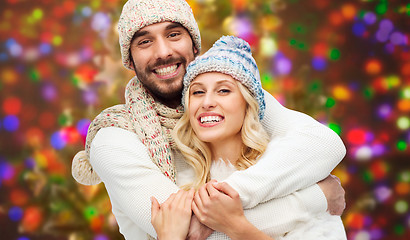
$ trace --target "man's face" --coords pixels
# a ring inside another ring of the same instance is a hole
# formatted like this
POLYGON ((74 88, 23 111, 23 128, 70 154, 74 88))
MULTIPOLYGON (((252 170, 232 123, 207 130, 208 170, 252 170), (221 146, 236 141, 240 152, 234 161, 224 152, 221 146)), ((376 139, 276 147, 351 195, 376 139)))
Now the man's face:
POLYGON ((183 85, 182 82, 188 64, 194 59, 194 55, 197 51, 193 46, 192 40, 188 31, 181 25, 177 23, 167 22, 163 22, 147 26, 141 29, 135 34, 131 44, 130 50, 134 65, 134 70, 138 78, 149 92, 160 101, 169 106, 175 106, 179 105, 181 98, 181 93, 183 85))

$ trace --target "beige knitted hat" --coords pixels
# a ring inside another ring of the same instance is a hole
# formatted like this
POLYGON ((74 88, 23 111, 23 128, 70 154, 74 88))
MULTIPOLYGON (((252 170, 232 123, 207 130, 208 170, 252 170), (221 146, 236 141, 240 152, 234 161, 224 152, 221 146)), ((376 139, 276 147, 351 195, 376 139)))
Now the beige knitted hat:
POLYGON ((130 45, 133 35, 142 28, 149 25, 166 21, 175 22, 179 23, 187 29, 190 34, 194 44, 199 53, 201 49, 201 41, 199 29, 191 8, 185 0, 129 0, 124 6, 118 23, 119 39, 123 64, 127 68, 132 70, 129 53, 130 45))

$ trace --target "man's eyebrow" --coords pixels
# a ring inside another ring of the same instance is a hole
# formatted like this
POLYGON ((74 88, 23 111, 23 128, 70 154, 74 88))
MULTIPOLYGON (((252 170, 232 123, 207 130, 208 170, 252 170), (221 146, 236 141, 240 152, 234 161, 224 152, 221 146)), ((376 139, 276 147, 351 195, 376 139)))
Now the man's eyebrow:
POLYGON ((169 30, 175 28, 183 27, 180 23, 172 22, 168 25, 167 24, 166 30, 169 30))
MULTIPOLYGON (((135 39, 139 37, 145 36, 145 35, 149 34, 149 32, 144 30, 139 30, 141 31, 137 31, 133 36, 131 40, 131 42, 135 39)), ((183 27, 180 23, 172 22, 170 24, 166 26, 166 30, 168 30, 176 28, 183 27)))
POLYGON ((131 42, 135 39, 142 36, 146 35, 150 32, 146 31, 142 30, 143 31, 139 31, 134 34, 131 40, 131 42))

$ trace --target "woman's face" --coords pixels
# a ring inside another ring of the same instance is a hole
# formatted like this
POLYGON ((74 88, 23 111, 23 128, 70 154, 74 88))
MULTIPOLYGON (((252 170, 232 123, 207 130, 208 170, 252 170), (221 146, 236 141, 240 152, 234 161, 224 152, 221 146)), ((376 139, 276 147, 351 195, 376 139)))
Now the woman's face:
POLYGON ((191 83, 189 97, 189 114, 191 126, 198 137, 201 141, 216 144, 232 140, 241 141, 241 137, 240 133, 243 123, 247 104, 237 84, 237 81, 229 75, 216 72, 211 72, 198 75, 191 83))

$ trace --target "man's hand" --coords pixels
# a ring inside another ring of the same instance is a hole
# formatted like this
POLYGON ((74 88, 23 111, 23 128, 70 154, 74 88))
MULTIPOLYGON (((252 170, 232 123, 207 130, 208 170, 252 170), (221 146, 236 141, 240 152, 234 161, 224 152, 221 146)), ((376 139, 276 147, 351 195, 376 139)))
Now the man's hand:
POLYGON ((201 223, 195 215, 192 215, 190 225, 189 231, 188 233, 187 240, 203 240, 207 239, 207 237, 211 235, 214 231, 203 224, 201 223))
POLYGON ((328 209, 327 209, 331 215, 338 215, 340 216, 343 212, 346 206, 345 197, 345 192, 342 186, 339 178, 333 175, 329 175, 328 177, 318 183, 319 186, 325 195, 328 205, 328 209))

